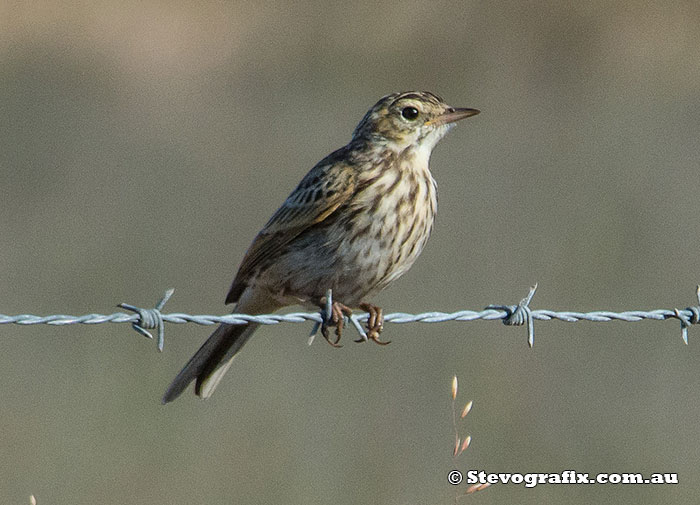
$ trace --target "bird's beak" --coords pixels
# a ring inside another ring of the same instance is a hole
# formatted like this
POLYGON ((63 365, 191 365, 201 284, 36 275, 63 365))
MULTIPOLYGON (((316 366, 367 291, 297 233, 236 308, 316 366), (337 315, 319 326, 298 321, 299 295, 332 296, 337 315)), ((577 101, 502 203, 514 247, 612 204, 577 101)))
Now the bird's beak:
POLYGON ((481 112, 477 109, 465 108, 449 108, 446 112, 434 119, 425 122, 425 126, 439 126, 455 122, 465 118, 479 114, 481 112))

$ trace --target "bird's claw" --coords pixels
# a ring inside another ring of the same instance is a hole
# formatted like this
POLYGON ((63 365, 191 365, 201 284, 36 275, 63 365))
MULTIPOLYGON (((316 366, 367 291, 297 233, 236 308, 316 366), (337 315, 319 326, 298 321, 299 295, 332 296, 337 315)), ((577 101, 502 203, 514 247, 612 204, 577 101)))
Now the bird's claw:
POLYGON ((322 309, 323 319, 321 326, 321 333, 328 343, 335 348, 342 347, 339 343, 345 324, 345 317, 348 317, 352 315, 352 310, 348 307, 338 301, 332 303, 330 317, 322 309), (331 339, 329 329, 330 326, 335 326, 336 339, 331 339))
MULTIPOLYGON (((367 339, 372 341, 380 345, 386 345, 390 343, 390 341, 381 341, 379 337, 380 334, 383 329, 383 322, 384 320, 383 311, 380 307, 364 302, 360 304, 360 309, 367 311, 369 315, 367 323, 367 339)), ((364 339, 360 339, 355 342, 364 342, 364 339)))
MULTIPOLYGON (((321 301, 323 319, 320 330, 322 335, 331 346, 336 347, 343 347, 339 344, 346 322, 346 318, 352 316, 352 309, 342 303, 335 301, 330 304, 330 315, 326 305, 327 301, 324 297, 321 301), (335 339, 331 338, 329 328, 335 326, 335 339)), ((383 311, 380 307, 364 302, 359 305, 361 309, 367 311, 369 315, 366 326, 367 330, 366 338, 355 340, 355 342, 363 342, 366 340, 371 340, 379 345, 387 345, 391 341, 383 341, 379 339, 380 334, 383 329, 383 311)))

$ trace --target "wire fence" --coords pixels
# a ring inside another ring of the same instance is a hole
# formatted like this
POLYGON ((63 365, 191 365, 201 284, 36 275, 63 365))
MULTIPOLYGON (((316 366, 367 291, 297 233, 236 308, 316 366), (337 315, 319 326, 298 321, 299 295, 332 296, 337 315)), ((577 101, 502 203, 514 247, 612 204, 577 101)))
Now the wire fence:
MULTIPOLYGON (((384 315, 384 323, 437 323, 453 321, 500 320, 507 325, 527 325, 528 342, 531 347, 534 343, 534 320, 545 321, 557 320, 567 322, 589 321, 596 322, 622 321, 629 322, 675 319, 680 321, 682 340, 688 345, 688 326, 700 323, 700 285, 696 289, 697 305, 681 309, 632 310, 623 312, 603 311, 584 312, 531 309, 529 306, 537 288, 537 284, 530 289, 530 293, 516 305, 490 305, 481 311, 465 310, 450 313, 440 312, 428 312, 413 314, 398 312, 384 315)), ((142 308, 124 303, 118 305, 132 313, 119 312, 106 315, 93 313, 80 316, 62 315, 41 316, 26 314, 11 316, 0 314, 0 324, 34 325, 39 324, 57 325, 119 323, 131 323, 134 329, 147 338, 154 338, 148 330, 157 330, 157 340, 158 350, 162 351, 164 346, 164 323, 193 323, 201 325, 213 325, 222 323, 240 325, 252 322, 267 325, 283 323, 298 323, 310 321, 314 323, 310 338, 310 342, 324 321, 330 321, 332 293, 329 289, 326 298, 326 306, 318 312, 297 312, 286 314, 268 314, 260 315, 230 314, 221 316, 178 313, 165 314, 160 312, 175 290, 169 289, 154 308, 142 308)), ((361 336, 366 340, 367 336, 361 324, 367 320, 368 314, 354 314, 348 318, 361 336)))

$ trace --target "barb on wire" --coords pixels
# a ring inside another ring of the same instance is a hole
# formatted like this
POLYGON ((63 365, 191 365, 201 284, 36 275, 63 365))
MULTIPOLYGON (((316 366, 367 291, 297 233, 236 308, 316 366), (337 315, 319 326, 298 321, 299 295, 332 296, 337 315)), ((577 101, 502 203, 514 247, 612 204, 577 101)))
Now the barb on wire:
POLYGON ((692 306, 685 309, 685 311, 681 311, 677 309, 674 309, 675 316, 680 320, 681 324, 682 337, 686 346, 688 343, 688 327, 692 324, 697 324, 700 320, 700 285, 698 285, 696 289, 696 296, 698 300, 698 306, 692 306), (690 315, 686 314, 690 311, 690 315))
MULTIPOLYGON (((332 319, 332 310, 333 304, 332 289, 328 289, 326 293, 324 306, 320 310, 320 316, 321 320, 314 323, 314 324, 308 338, 308 345, 312 344, 317 334, 322 322, 329 323, 332 319)), ((368 338, 358 319, 358 315, 354 314, 350 317, 343 315, 345 325, 348 321, 348 318, 364 341, 368 341, 368 338)))
POLYGON ((124 303, 119 304, 118 306, 134 312, 139 315, 139 320, 132 323, 132 328, 142 335, 150 339, 154 339, 151 333, 146 330, 151 329, 158 329, 157 349, 162 353, 164 346, 164 331, 163 318, 160 311, 171 297, 174 293, 174 289, 168 289, 154 309, 145 309, 124 303))
MULTIPOLYGON (((647 311, 640 310, 619 312, 605 311, 580 312, 533 309, 529 307, 537 287, 536 283, 530 290, 529 294, 516 305, 490 305, 481 311, 464 310, 452 313, 438 312, 428 312, 416 314, 394 313, 385 315, 384 321, 394 323, 434 323, 450 321, 500 320, 507 325, 527 325, 529 346, 534 344, 534 320, 546 321, 555 320, 567 322, 587 321, 600 322, 616 321, 635 322, 647 319, 654 320, 679 319, 681 326, 681 334, 683 341, 688 344, 688 326, 700 323, 700 286, 696 288, 697 305, 682 309, 659 309, 647 311)), ((62 325, 75 324, 130 323, 135 330, 148 338, 153 338, 148 329, 158 329, 158 349, 162 351, 164 343, 164 323, 193 323, 201 325, 213 325, 222 323, 240 325, 252 322, 263 324, 295 323, 311 321, 314 325, 310 338, 314 336, 320 325, 331 313, 332 293, 327 292, 326 305, 321 312, 255 315, 235 314, 220 316, 179 313, 162 314, 161 310, 172 295, 174 290, 168 290, 154 308, 146 309, 123 303, 118 306, 133 312, 132 314, 116 313, 108 315, 90 314, 81 316, 61 315, 38 316, 29 314, 10 316, 0 314, 0 324, 32 325, 37 324, 62 325)), ((368 314, 352 314, 350 320, 361 335, 367 337, 360 324, 368 319, 368 314)))
POLYGON ((507 316, 503 318, 503 323, 506 325, 515 325, 519 326, 527 323, 528 327, 528 341, 529 347, 533 347, 534 343, 534 324, 532 315, 532 311, 529 307, 529 304, 533 297, 537 288, 537 283, 531 287, 528 295, 520 301, 518 305, 512 305, 508 306, 504 305, 490 305, 486 307, 487 309, 504 310, 507 312, 507 316))

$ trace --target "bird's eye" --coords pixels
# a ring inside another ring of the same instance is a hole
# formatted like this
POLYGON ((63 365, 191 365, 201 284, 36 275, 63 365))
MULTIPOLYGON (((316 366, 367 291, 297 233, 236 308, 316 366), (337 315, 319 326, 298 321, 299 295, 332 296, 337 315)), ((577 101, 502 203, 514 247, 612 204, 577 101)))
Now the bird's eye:
POLYGON ((410 106, 409 106, 402 109, 401 114, 404 118, 411 121, 416 119, 418 117, 419 113, 418 109, 414 107, 410 106))

